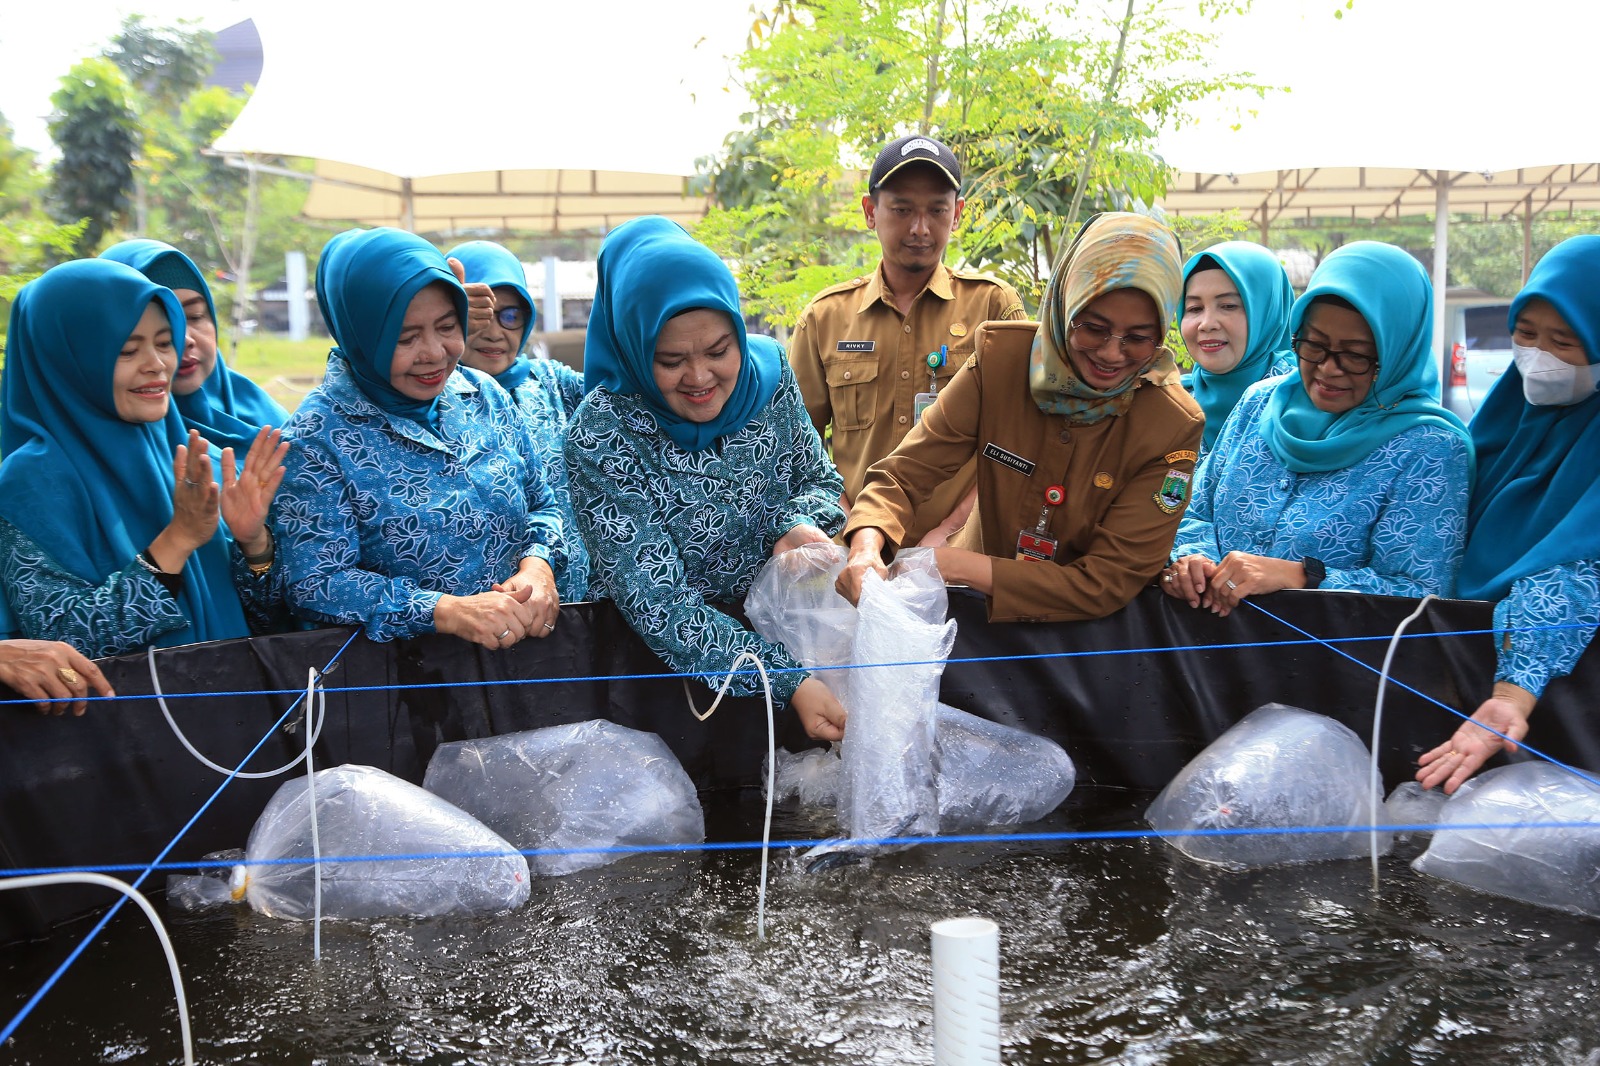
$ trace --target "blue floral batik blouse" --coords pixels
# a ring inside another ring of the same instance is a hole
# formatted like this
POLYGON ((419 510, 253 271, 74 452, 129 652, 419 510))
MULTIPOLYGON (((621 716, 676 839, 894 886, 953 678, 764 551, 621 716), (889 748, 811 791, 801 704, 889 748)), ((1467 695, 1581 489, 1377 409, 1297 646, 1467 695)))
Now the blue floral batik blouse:
POLYGON ((346 359, 331 355, 326 380, 306 398, 284 428, 292 442, 285 479, 272 512, 278 562, 284 567, 291 607, 315 621, 362 624, 370 640, 392 640, 434 631, 433 610, 441 594, 473 596, 510 577, 528 555, 546 559, 559 582, 568 562, 561 518, 537 465, 526 458, 537 453, 526 424, 505 392, 486 376, 468 368, 457 368, 439 399, 437 432, 420 421, 381 410, 358 388, 346 359))
POLYGON ((1252 385, 1227 420, 1213 450, 1200 462, 1190 505, 1178 529, 1173 558, 1199 554, 1218 562, 1229 550, 1296 561, 1307 556, 1322 560, 1328 572, 1321 588, 1402 596, 1453 595, 1464 544, 1470 475, 1468 444, 1459 433, 1427 424, 1409 428, 1347 468, 1297 475, 1275 457, 1261 431, 1278 378, 1252 385))
MULTIPOLYGON (((591 556, 591 594, 612 598, 629 624, 671 668, 716 685, 742 651, 755 651, 772 673, 774 700, 787 704, 806 675, 788 651, 761 638, 709 604, 740 602, 780 537, 799 524, 812 524, 833 535, 843 525, 842 482, 809 421, 790 368, 784 362, 776 396, 748 425, 697 451, 684 450, 665 433, 643 399, 598 387, 579 408, 569 427, 565 449, 577 519, 591 556)), ((729 690, 744 695, 762 691, 757 675, 736 676, 729 690)))

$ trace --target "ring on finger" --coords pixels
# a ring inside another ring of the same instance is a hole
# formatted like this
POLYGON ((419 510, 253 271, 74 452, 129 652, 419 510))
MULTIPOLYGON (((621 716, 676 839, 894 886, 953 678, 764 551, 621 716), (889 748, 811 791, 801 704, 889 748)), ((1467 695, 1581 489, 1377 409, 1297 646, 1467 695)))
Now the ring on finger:
POLYGON ((510 635, 511 629, 508 627, 497 636, 497 640, 503 640, 510 635))
POLYGON ((65 684, 70 687, 76 686, 82 683, 81 677, 72 667, 62 667, 57 669, 57 674, 60 680, 65 684))
POLYGON ((1227 588, 1231 591, 1237 590, 1237 585, 1233 580, 1229 579, 1225 581, 1225 583, 1227 588))
POLYGON ((184 484, 194 487, 200 487, 201 482, 185 477, 183 480, 184 484))
POLYGON ((547 622, 542 624, 546 631, 552 631, 556 627, 551 623, 547 622))

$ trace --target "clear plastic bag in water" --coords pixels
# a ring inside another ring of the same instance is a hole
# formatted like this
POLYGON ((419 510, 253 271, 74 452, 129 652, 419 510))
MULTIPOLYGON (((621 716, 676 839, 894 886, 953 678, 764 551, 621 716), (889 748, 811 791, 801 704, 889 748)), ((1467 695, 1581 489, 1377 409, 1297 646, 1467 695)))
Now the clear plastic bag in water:
POLYGON ((938 758, 939 826, 945 832, 1024 824, 1044 818, 1064 801, 1075 785, 1075 767, 1067 752, 1052 740, 984 719, 941 703, 938 707, 936 745, 938 758))
MULTIPOLYGON (((318 836, 322 858, 321 915, 337 919, 438 916, 453 913, 488 913, 512 910, 527 899, 530 889, 527 862, 507 841, 467 813, 419 787, 372 767, 348 765, 316 772, 315 785, 318 836), (396 856, 392 859, 359 857, 396 856)), ((314 866, 307 862, 260 865, 263 861, 312 858, 312 843, 307 781, 303 775, 282 784, 253 827, 246 851, 245 898, 259 913, 301 921, 313 917, 314 866)))
MULTIPOLYGON (((1043 818, 1062 803, 1075 785, 1075 766, 1065 751, 1051 740, 981 718, 940 702, 937 706, 935 741, 935 782, 939 798, 939 831, 948 832, 1023 824, 1043 818)), ((843 764, 836 750, 813 749, 797 754, 779 751, 776 800, 795 799, 806 806, 836 806, 842 786, 843 764)))
MULTIPOLYGON (((1382 797, 1371 789, 1368 748, 1352 730, 1329 717, 1281 704, 1267 704, 1246 716, 1200 753, 1162 791, 1147 811, 1147 821, 1158 831, 1221 830, 1266 830, 1373 825, 1382 797)), ((1166 842, 1195 860, 1237 868, 1368 856, 1372 837, 1365 829, 1346 832, 1248 832, 1235 835, 1169 836, 1166 842)), ((1392 834, 1379 833, 1380 852, 1387 853, 1392 845, 1392 834)))
POLYGON ((1492 769, 1465 783, 1443 807, 1430 847, 1411 864, 1417 871, 1493 894, 1561 910, 1600 918, 1600 788, 1567 770, 1542 761, 1515 764, 1492 769))
MULTIPOLYGON (((855 839, 936 835, 939 827, 939 799, 934 748, 939 680, 955 636, 954 622, 929 622, 916 611, 929 599, 916 585, 926 582, 926 571, 908 571, 905 577, 884 581, 869 572, 862 588, 850 686, 849 720, 842 745, 843 781, 838 812, 843 829, 855 839)), ((944 592, 941 580, 937 586, 941 600, 944 592)))
MULTIPOLYGON (((1420 782, 1411 780, 1403 782, 1392 791, 1385 802, 1385 816, 1387 823, 1393 826, 1433 826, 1439 824, 1442 808, 1447 798, 1442 789, 1424 789, 1420 782)), ((1431 830, 1427 829, 1396 830, 1396 841, 1405 841, 1415 837, 1421 839, 1431 835, 1431 830)))
POLYGON ((523 850, 557 851, 528 857, 533 873, 557 876, 614 862, 627 853, 602 849, 701 843, 705 838, 704 817, 693 782, 661 737, 600 720, 440 745, 430 762, 423 786, 477 817, 523 850))
MULTIPOLYGON (((237 865, 208 868, 194 875, 174 875, 168 877, 165 892, 166 905, 173 910, 191 912, 235 904, 243 900, 246 867, 237 865)), ((242 849, 235 848, 207 854, 204 859, 211 862, 237 864, 247 856, 242 849)))
POLYGON ((816 544, 779 555, 757 576, 745 608, 757 631, 812 667, 854 666, 820 675, 851 713, 841 758, 832 752, 779 753, 776 798, 839 807, 840 824, 852 837, 871 838, 1015 824, 1039 819, 1059 805, 1075 784, 1075 767, 1059 744, 937 703, 938 682, 954 636, 954 623, 947 623, 948 595, 931 549, 906 549, 895 558, 888 581, 868 580, 859 610, 838 595, 833 586, 846 561, 845 552, 830 544, 816 544))

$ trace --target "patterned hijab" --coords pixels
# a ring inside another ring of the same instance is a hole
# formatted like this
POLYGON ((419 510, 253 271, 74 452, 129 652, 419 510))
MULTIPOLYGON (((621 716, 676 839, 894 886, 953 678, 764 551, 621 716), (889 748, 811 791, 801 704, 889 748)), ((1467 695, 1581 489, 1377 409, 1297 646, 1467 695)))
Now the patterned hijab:
POLYGON ((507 248, 493 241, 480 240, 463 243, 445 254, 447 259, 454 258, 463 264, 466 283, 485 283, 492 288, 513 288, 529 308, 529 320, 522 332, 522 345, 512 362, 494 378, 508 393, 527 381, 532 372, 532 365, 525 352, 528 339, 532 335, 537 318, 537 313, 526 283, 526 275, 519 258, 507 248))
MULTIPOLYGON (((219 349, 213 369, 199 389, 185 396, 172 396, 185 423, 199 432, 218 449, 234 447, 240 463, 262 425, 281 426, 288 416, 286 411, 263 389, 252 380, 228 367, 219 349)), ((187 255, 170 245, 150 239, 136 239, 117 243, 100 254, 100 258, 128 264, 156 283, 172 289, 185 288, 202 293, 214 328, 217 322, 211 293, 201 272, 187 255)))
MULTIPOLYGON (((153 301, 160 304, 171 323, 174 347, 181 353, 185 338, 183 311, 174 294, 125 264, 94 258, 61 264, 23 288, 12 306, 0 417, 0 515, 45 549, 57 563, 86 582, 97 585, 132 562, 173 519, 173 465, 176 448, 187 440, 187 429, 173 404, 161 422, 131 424, 116 414, 113 376, 123 345, 153 301)), ((191 625, 156 641, 161 646, 248 636, 248 626, 232 580, 227 533, 220 522, 215 536, 193 553, 183 570, 179 602, 191 625)))
POLYGON ((467 296, 440 252, 420 236, 386 227, 369 230, 350 229, 334 236, 324 247, 316 272, 316 290, 321 311, 337 345, 333 354, 348 361, 359 389, 380 409, 430 426, 435 422, 439 396, 422 402, 402 394, 389 383, 392 359, 410 302, 427 285, 438 283, 446 284, 464 332, 467 323, 467 296))
POLYGON ((1457 433, 1471 443, 1463 422, 1439 404, 1440 372, 1431 350, 1433 292, 1428 276, 1419 262, 1404 250, 1373 240, 1347 244, 1329 254, 1315 271, 1305 292, 1295 303, 1290 316, 1290 330, 1297 333, 1312 302, 1322 296, 1338 296, 1349 302, 1363 317, 1374 336, 1379 361, 1367 397, 1355 408, 1335 415, 1316 408, 1299 373, 1286 375, 1273 390, 1261 428, 1266 442, 1276 458, 1296 474, 1348 469, 1406 430, 1419 425, 1435 425, 1457 433))
POLYGON ((1260 244, 1244 241, 1229 241, 1210 247, 1190 258, 1183 273, 1185 292, 1190 279, 1198 270, 1218 267, 1229 277, 1238 292, 1247 321, 1248 334, 1245 353, 1236 366, 1225 373, 1212 373, 1196 360, 1193 372, 1193 393, 1206 417, 1202 448, 1209 452, 1227 417, 1248 387, 1271 373, 1274 353, 1289 349, 1291 341, 1288 319, 1295 298, 1288 275, 1278 257, 1260 244))
POLYGON ((779 383, 784 356, 781 347, 769 337, 747 336, 734 277, 723 261, 674 222, 659 216, 645 216, 621 224, 607 237, 599 253, 597 287, 585 344, 585 388, 603 386, 614 393, 640 396, 667 435, 685 451, 699 451, 742 429, 773 399, 779 383), (656 341, 663 326, 675 315, 693 309, 720 310, 730 317, 742 354, 738 377, 728 401, 715 419, 704 423, 691 422, 671 411, 655 382, 653 366, 656 341))
MULTIPOLYGON (((1458 580, 1459 593, 1466 598, 1497 600, 1507 596, 1515 580, 1566 562, 1600 559, 1600 494, 1594 457, 1600 453, 1600 393, 1570 406, 1537 406, 1525 402, 1521 373, 1513 362, 1496 384, 1470 424, 1480 467, 1471 498, 1466 550, 1458 580)), ((1510 307, 1510 325, 1530 299, 1541 298, 1553 306, 1582 343, 1590 364, 1600 362, 1600 236, 1586 235, 1564 240, 1541 259, 1510 307)))
POLYGON ((1177 380, 1176 367, 1170 352, 1160 347, 1152 365, 1109 392, 1096 390, 1084 383, 1073 369, 1066 350, 1072 320, 1093 300, 1110 291, 1133 288, 1150 295, 1160 316, 1163 335, 1173 322, 1181 293, 1181 250, 1177 238, 1164 223, 1141 214, 1114 212, 1091 217, 1063 253, 1051 275, 1041 308, 1041 325, 1035 336, 1030 360, 1029 389, 1035 402, 1044 413, 1065 415, 1071 424, 1088 425, 1127 410, 1142 379, 1162 384, 1177 380))

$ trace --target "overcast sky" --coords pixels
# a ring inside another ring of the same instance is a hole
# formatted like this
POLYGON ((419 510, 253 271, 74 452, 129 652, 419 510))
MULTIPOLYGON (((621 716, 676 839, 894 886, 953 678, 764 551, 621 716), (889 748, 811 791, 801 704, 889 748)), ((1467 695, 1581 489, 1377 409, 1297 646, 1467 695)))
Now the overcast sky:
POLYGON ((152 23, 169 24, 181 19, 194 19, 213 32, 247 18, 261 0, 6 0, 0 23, 0 111, 15 130, 17 143, 40 152, 50 147, 45 118, 50 110, 50 98, 62 77, 82 57, 99 53, 129 13, 141 13, 152 23))

